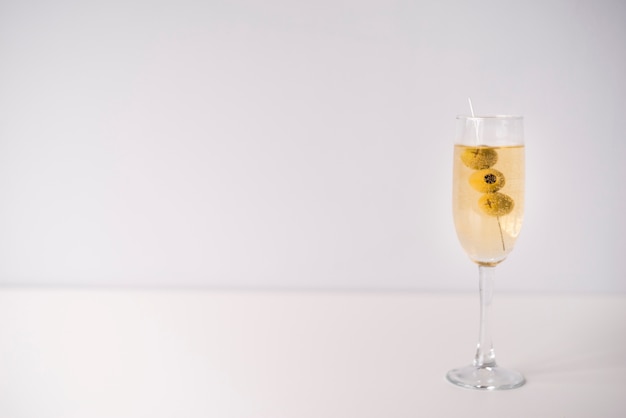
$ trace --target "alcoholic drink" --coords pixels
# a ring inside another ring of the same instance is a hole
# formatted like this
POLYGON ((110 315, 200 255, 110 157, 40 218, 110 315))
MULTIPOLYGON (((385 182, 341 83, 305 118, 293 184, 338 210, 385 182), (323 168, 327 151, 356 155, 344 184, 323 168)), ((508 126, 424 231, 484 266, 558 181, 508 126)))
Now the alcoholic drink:
POLYGON ((521 228, 524 209, 524 154, 523 117, 510 115, 475 116, 472 108, 472 116, 457 116, 457 131, 455 139, 453 171, 453 213, 457 234, 462 246, 471 259, 478 264, 480 302, 481 306, 479 336, 473 363, 468 366, 452 369, 446 375, 449 382, 462 387, 485 390, 496 390, 513 389, 524 385, 525 379, 521 373, 497 365, 491 337, 491 313, 496 267, 513 249, 521 228))
POLYGON ((481 146, 475 147, 457 144, 454 148, 453 187, 453 215, 459 241, 470 258, 478 264, 495 265, 504 260, 514 246, 522 225, 524 209, 524 145, 495 147, 481 146))

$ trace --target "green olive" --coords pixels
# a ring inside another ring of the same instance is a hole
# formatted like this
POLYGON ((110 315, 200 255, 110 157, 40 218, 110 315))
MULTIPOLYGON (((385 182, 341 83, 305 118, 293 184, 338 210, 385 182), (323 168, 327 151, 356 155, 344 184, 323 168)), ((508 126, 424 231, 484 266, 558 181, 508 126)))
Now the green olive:
POLYGON ((501 189, 505 184, 505 177, 500 171, 493 169, 482 169, 484 170, 479 170, 471 174, 469 181, 470 185, 476 190, 483 193, 492 193, 501 189))
POLYGON ((496 164, 498 158, 498 154, 494 149, 490 148, 467 148, 461 155, 461 159, 466 166, 472 169, 476 170, 485 169, 491 167, 496 164))
POLYGON ((491 216, 503 216, 508 214, 514 209, 514 200, 509 196, 502 193, 497 192, 493 193, 484 193, 479 199, 479 206, 483 212, 491 216))

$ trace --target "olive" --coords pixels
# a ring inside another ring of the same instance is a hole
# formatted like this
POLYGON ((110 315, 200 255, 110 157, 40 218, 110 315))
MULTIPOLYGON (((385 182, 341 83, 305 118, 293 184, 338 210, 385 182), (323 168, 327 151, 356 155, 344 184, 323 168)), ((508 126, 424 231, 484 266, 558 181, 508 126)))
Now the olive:
POLYGON ((485 193, 478 199, 479 207, 487 214, 491 216, 503 216, 508 214, 514 209, 514 202, 511 197, 502 193, 497 192, 493 193, 485 193))
POLYGON ((470 185, 476 190, 483 193, 491 193, 500 190, 505 184, 505 178, 502 172, 494 169, 482 169, 484 170, 479 170, 471 174, 469 181, 470 185))
POLYGON ((496 164, 498 158, 498 154, 494 149, 490 148, 467 148, 461 155, 461 159, 464 164, 468 167, 475 170, 485 169, 491 167, 496 164))

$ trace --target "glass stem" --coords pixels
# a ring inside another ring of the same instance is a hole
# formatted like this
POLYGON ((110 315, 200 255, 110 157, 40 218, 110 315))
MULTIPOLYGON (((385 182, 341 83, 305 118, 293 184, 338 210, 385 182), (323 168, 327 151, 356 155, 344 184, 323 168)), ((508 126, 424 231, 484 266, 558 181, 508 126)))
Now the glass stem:
POLYGON ((488 367, 496 367, 495 352, 493 348, 491 330, 491 307, 493 295, 495 274, 495 266, 479 265, 479 281, 480 303, 480 318, 479 339, 474 362, 474 366, 481 368, 488 367))

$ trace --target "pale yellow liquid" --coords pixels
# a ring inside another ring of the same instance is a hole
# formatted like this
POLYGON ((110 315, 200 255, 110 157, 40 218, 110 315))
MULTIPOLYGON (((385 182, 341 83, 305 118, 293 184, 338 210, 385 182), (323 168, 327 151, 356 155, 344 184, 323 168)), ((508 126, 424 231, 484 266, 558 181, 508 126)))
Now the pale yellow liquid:
POLYGON ((504 260, 513 248, 519 234, 522 225, 524 209, 524 146, 498 147, 489 147, 497 152, 498 160, 491 168, 502 172, 506 181, 504 186, 498 191, 511 197, 514 202, 513 210, 508 214, 500 216, 493 216, 486 213, 479 206, 478 202, 483 193, 474 189, 469 182, 470 176, 476 171, 466 166, 461 159, 463 152, 469 148, 475 148, 455 144, 454 155, 453 182, 453 216, 458 237, 462 246, 471 259, 480 264, 494 265, 504 260))

